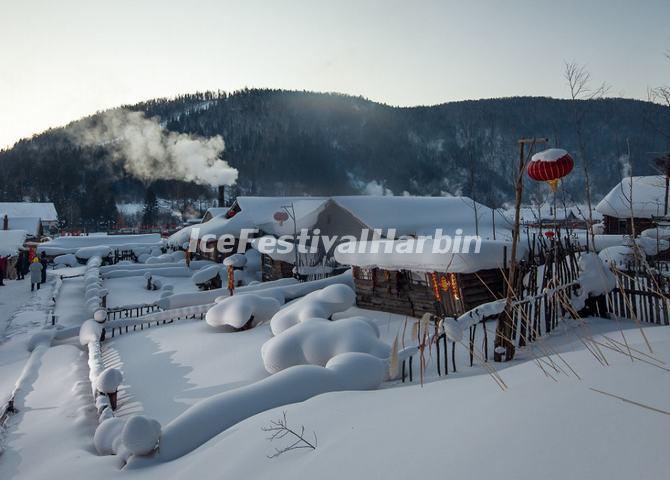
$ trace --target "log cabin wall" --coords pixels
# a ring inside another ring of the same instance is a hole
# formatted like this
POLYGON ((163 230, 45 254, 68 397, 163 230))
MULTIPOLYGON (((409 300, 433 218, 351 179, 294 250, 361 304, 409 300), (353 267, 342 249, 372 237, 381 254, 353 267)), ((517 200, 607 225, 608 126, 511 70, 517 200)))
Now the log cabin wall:
MULTIPOLYGON (((604 215, 603 219, 604 227, 604 234, 632 234, 631 218, 620 218, 604 215)), ((655 227, 655 223, 651 219, 645 218, 634 218, 635 233, 639 235, 644 230, 655 227)))
MULTIPOLYGON (((404 271, 394 271, 353 267, 353 274, 356 293, 356 304, 361 308, 392 313, 420 318, 424 313, 442 314, 457 316, 479 305, 504 297, 504 277, 498 269, 480 271, 475 274, 455 274, 458 291, 454 297, 453 291, 440 291, 441 302, 436 302, 429 276, 423 273, 404 271)), ((438 274, 438 278, 444 274, 438 274)))
POLYGON ((465 312, 484 303, 487 303, 505 297, 505 281, 502 272, 496 268, 490 270, 481 270, 476 273, 468 274, 461 274, 457 275, 458 283, 461 291, 465 312))
POLYGON ((261 266, 262 280, 263 282, 293 277, 293 265, 287 262, 272 259, 268 254, 261 254, 261 266))
POLYGON ((423 284, 410 280, 410 272, 400 272, 377 269, 369 269, 353 267, 353 272, 356 295, 356 305, 362 308, 416 317, 420 317, 425 313, 436 313, 436 305, 432 291, 424 280, 423 284))

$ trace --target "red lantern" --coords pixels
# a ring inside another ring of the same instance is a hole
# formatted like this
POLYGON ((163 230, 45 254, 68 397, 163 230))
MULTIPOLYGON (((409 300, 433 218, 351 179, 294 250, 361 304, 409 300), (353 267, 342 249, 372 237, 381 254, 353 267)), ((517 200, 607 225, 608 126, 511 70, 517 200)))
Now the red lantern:
POLYGON ((273 217, 275 221, 279 222, 280 225, 282 225, 284 221, 288 220, 289 216, 287 212, 283 211, 278 211, 274 213, 273 217))
POLYGON ((537 181, 544 181, 549 184, 553 192, 556 191, 558 180, 564 177, 570 173, 574 166, 574 162, 572 158, 565 149, 552 148, 533 155, 527 169, 528 176, 537 181))
POLYGON ((555 236, 555 232, 553 231, 547 231, 543 234, 548 238, 551 239, 555 236))

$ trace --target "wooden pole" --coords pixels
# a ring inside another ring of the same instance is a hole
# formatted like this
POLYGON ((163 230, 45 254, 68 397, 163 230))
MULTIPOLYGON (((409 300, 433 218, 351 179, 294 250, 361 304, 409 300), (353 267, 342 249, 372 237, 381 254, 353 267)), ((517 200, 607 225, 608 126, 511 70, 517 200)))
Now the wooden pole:
POLYGON ((515 348, 511 340, 513 328, 513 321, 512 302, 514 297, 514 293, 513 289, 516 284, 516 272, 517 268, 516 255, 520 229, 520 212, 523 190, 523 176, 526 166, 528 160, 525 151, 525 145, 530 144, 530 152, 532 152, 535 145, 548 142, 548 138, 527 138, 518 140, 519 150, 519 161, 517 175, 515 185, 515 212, 512 243, 509 264, 509 280, 507 292, 505 309, 499 316, 496 330, 496 334, 494 354, 494 361, 499 362, 504 361, 508 361, 514 358, 515 348))

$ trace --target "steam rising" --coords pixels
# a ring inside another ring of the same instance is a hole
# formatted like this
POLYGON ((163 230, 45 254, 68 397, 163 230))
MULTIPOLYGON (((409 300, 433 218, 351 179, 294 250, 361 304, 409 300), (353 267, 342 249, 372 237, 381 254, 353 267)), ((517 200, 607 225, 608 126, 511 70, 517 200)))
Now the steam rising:
POLYGON ((78 144, 85 145, 109 145, 116 161, 120 161, 127 172, 145 181, 164 179, 182 180, 210 186, 231 185, 237 181, 238 171, 219 158, 224 149, 224 141, 220 135, 205 138, 190 134, 166 131, 155 118, 147 119, 143 112, 119 109, 107 112, 76 128, 73 135, 78 144))

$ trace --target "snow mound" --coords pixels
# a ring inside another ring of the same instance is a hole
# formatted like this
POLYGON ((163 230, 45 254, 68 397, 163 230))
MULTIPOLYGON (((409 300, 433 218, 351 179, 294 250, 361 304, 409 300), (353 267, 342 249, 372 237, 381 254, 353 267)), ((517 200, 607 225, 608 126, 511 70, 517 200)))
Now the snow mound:
POLYGON ((601 260, 607 264, 622 267, 620 266, 625 266, 626 263, 634 261, 636 255, 632 247, 621 245, 619 246, 613 246, 605 248, 598 253, 601 260))
POLYGON ((607 266, 604 259, 600 256, 594 253, 583 253, 580 257, 578 262, 580 273, 578 280, 580 287, 579 295, 572 297, 572 305, 578 310, 584 308, 586 299, 592 296, 597 296, 609 293, 616 287, 616 278, 612 272, 607 266))
POLYGON ((305 364, 325 366, 332 358, 340 354, 352 352, 367 353, 382 359, 388 358, 390 354, 390 346, 378 339, 379 333, 375 326, 371 325, 372 321, 362 317, 354 317, 331 321, 321 318, 309 318, 265 342, 261 349, 261 354, 265 368, 269 373, 276 373, 292 366, 305 364))
POLYGON ((84 346, 98 341, 101 335, 102 331, 102 326, 93 320, 86 320, 80 328, 79 337, 80 344, 84 346))
POLYGON ((102 245, 101 246, 97 246, 83 247, 76 250, 75 255, 77 258, 84 259, 90 259, 93 257, 107 257, 112 253, 112 249, 108 246, 102 245))
POLYGON ((642 231, 641 237, 656 239, 666 240, 666 241, 670 240, 670 227, 659 227, 657 228, 652 228, 642 231))
POLYGON ((101 374, 97 377, 96 386, 97 390, 103 393, 113 393, 117 391, 119 387, 123 380, 123 375, 120 370, 115 368, 110 367, 99 373, 101 374))
POLYGON ((539 161, 550 162, 555 161, 569 153, 565 150, 560 148, 551 148, 540 152, 535 153, 531 158, 532 161, 539 161))
POLYGON ((206 321, 210 326, 217 327, 225 325, 231 326, 237 329, 242 328, 253 317, 256 324, 270 320, 279 310, 283 302, 280 302, 275 298, 252 294, 243 294, 226 297, 207 311, 206 317, 206 321))
POLYGON ((127 420, 124 419, 112 417, 101 422, 96 429, 93 440, 96 451, 101 455, 115 455, 119 450, 122 433, 127 420))
POLYGON ((128 451, 135 455, 146 455, 152 452, 155 448, 159 440, 161 433, 161 426, 159 422, 141 415, 135 415, 126 421, 121 434, 123 444, 128 451))
POLYGON ((354 305, 355 301, 355 294, 352 288, 343 284, 334 284, 308 294, 291 305, 275 314, 271 320, 271 330, 274 335, 278 335, 293 326, 309 318, 328 318, 334 313, 346 310, 354 305))
POLYGON ((218 265, 212 265, 207 267, 202 268, 196 272, 191 276, 193 283, 197 285, 205 283, 213 279, 220 274, 222 268, 218 265))
POLYGON ((64 255, 60 255, 54 258, 54 265, 61 265, 71 267, 76 267, 79 263, 75 254, 64 254, 64 255))
POLYGON ((54 338, 56 332, 52 329, 48 330, 42 330, 32 335, 29 339, 27 343, 26 347, 29 352, 33 352, 38 346, 43 345, 49 346, 54 338))
POLYGON ((326 365, 326 368, 332 371, 337 375, 346 379, 346 390, 373 390, 379 387, 386 377, 388 365, 386 361, 369 354, 358 352, 350 352, 338 355, 329 360, 326 365))
POLYGON ((234 425, 261 412, 281 406, 304 401, 317 395, 329 392, 353 390, 369 390, 378 388, 383 381, 388 367, 387 362, 365 353, 346 353, 337 356, 330 360, 325 367, 310 365, 301 365, 289 368, 252 384, 231 390, 212 396, 193 405, 164 427, 160 436, 159 461, 169 461, 183 456, 234 425))

